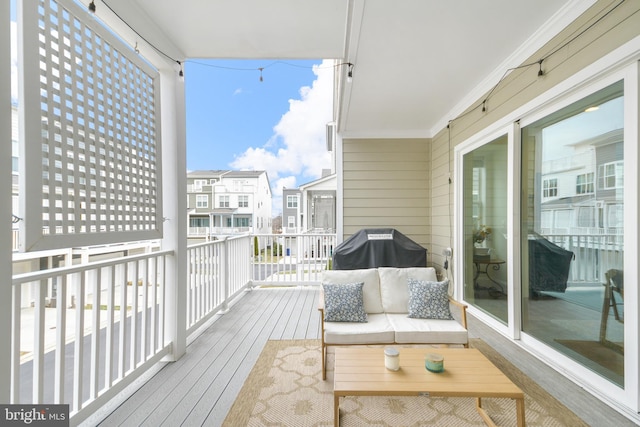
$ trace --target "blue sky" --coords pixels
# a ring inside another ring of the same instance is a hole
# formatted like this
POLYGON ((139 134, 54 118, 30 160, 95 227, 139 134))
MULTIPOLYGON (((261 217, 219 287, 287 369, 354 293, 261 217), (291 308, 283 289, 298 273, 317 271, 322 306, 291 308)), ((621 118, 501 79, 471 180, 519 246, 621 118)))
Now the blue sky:
POLYGON ((217 169, 250 170, 266 170, 272 187, 274 211, 280 211, 282 187, 292 188, 319 178, 322 170, 330 167, 330 157, 325 147, 325 125, 331 120, 332 104, 333 67, 330 61, 224 60, 186 60, 185 67, 187 118, 187 166, 188 170, 217 169))

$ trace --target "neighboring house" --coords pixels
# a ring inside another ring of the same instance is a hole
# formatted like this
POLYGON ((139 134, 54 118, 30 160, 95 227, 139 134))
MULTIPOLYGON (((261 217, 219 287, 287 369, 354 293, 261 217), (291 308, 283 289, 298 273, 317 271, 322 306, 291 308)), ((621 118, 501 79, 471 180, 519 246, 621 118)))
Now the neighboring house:
POLYGON ((308 233, 336 233, 336 186, 337 180, 335 174, 331 174, 329 170, 325 170, 322 177, 317 180, 304 184, 295 189, 283 188, 283 230, 285 234, 308 233))
POLYGON ((615 193, 622 188, 623 152, 622 130, 618 129, 583 141, 573 146, 575 151, 572 155, 543 162, 542 169, 542 178, 541 229, 544 234, 599 234, 608 233, 615 234, 623 229, 622 205, 616 201, 615 193))
POLYGON ((212 170, 210 171, 195 171, 187 173, 188 235, 189 239, 209 239, 217 236, 250 233, 271 233, 271 210, 272 202, 269 182, 266 171, 246 171, 212 170))
POLYGON ((337 179, 335 174, 330 174, 329 171, 324 171, 323 175, 320 179, 301 185, 300 190, 302 194, 302 216, 305 220, 303 224, 305 231, 329 233, 335 233, 336 229, 336 189, 337 179))
POLYGON ((303 221, 301 206, 302 193, 299 188, 289 189, 283 187, 283 194, 282 201, 283 199, 282 216, 282 229, 284 234, 292 234, 301 233, 303 229, 302 225, 303 221))

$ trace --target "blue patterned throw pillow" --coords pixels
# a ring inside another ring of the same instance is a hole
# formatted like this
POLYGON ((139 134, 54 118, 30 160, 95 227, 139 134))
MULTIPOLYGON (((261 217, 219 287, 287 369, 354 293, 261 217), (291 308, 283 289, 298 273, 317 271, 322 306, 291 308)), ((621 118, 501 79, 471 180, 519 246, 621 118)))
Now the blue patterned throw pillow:
POLYGON ((442 282, 423 281, 410 278, 408 279, 409 297, 408 309, 409 313, 407 317, 412 318, 434 319, 449 320, 453 319, 449 308, 448 291, 449 283, 448 279, 442 282))
POLYGON ((364 309, 363 288, 364 282, 359 283, 335 284, 323 283, 324 296, 325 302, 325 321, 334 322, 358 322, 362 323, 367 322, 367 315, 364 309))

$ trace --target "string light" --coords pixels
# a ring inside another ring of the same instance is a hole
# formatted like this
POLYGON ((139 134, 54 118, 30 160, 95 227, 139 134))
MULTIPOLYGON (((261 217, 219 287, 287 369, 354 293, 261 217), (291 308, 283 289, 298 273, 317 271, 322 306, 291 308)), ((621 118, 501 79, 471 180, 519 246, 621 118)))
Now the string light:
MULTIPOLYGON (((295 64, 282 61, 275 61, 266 66, 257 68, 239 68, 220 66, 200 62, 192 60, 187 60, 181 61, 172 57, 150 42, 136 30, 125 20, 104 0, 103 0, 103 4, 119 19, 146 43, 158 53, 170 60, 177 63, 180 67, 179 76, 183 77, 184 73, 182 64, 187 62, 195 64, 217 68, 235 70, 249 70, 253 71, 257 70, 260 72, 259 81, 264 82, 263 71, 267 68, 276 64, 281 64, 293 67, 311 69, 312 67, 295 64)), ((352 72, 354 64, 350 63, 340 63, 329 66, 333 68, 345 65, 349 66, 348 79, 352 78, 352 72)), ((88 10, 95 13, 96 7, 94 0, 92 0, 88 7, 88 10)), ((134 49, 138 54, 139 52, 137 40, 134 49)), ((318 67, 319 68, 330 68, 328 67, 318 67)))
POLYGON ((539 77, 544 75, 544 71, 542 70, 542 66, 543 60, 542 58, 539 62, 539 68, 538 75, 539 77))
POLYGON ((347 63, 348 67, 347 77, 347 81, 350 82, 352 81, 353 74, 353 70, 354 64, 350 63, 347 63))
POLYGON ((596 25, 616 10, 621 5, 626 1, 624 0, 620 0, 617 4, 593 22, 583 30, 567 41, 537 61, 535 62, 525 64, 507 69, 502 76, 489 92, 488 94, 481 103, 471 108, 466 112, 461 114, 448 122, 450 123, 453 121, 464 117, 481 107, 481 112, 487 112, 486 104, 493 93, 511 71, 527 68, 536 65, 540 66, 537 75, 540 77, 546 74, 542 68, 542 62, 549 58, 574 41, 596 25))

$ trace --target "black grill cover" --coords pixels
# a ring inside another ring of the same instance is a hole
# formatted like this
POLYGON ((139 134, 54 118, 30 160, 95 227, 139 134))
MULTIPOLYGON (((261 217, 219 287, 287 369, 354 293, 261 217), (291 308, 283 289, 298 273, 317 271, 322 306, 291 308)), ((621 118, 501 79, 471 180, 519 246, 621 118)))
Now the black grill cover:
POLYGON ((535 238, 530 238, 528 242, 529 252, 529 282, 530 290, 535 293, 543 291, 565 292, 570 268, 570 264, 575 254, 549 241, 540 235, 535 238))
POLYGON ((381 267, 426 267, 426 258, 427 250, 395 229, 387 228, 385 229, 362 229, 336 247, 333 256, 333 270, 346 270, 381 267))

